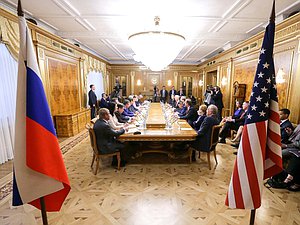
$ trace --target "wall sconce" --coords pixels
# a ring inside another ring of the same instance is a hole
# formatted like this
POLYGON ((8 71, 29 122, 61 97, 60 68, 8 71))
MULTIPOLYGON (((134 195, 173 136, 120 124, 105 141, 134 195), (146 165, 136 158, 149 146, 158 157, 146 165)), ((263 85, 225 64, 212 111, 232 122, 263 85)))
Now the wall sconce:
POLYGON ((227 78, 225 77, 223 77, 221 81, 221 85, 224 86, 228 85, 227 84, 227 78))
POLYGON ((199 80, 199 85, 201 88, 204 84, 203 80, 199 80))
POLYGON ((171 86, 172 85, 172 81, 170 80, 168 80, 167 83, 168 86, 171 86))
POLYGON ((276 82, 277 84, 281 84, 285 82, 284 75, 285 77, 285 71, 284 73, 283 68, 280 68, 277 73, 276 78, 276 82))
POLYGON ((137 85, 140 86, 141 84, 141 80, 139 78, 137 81, 137 85))

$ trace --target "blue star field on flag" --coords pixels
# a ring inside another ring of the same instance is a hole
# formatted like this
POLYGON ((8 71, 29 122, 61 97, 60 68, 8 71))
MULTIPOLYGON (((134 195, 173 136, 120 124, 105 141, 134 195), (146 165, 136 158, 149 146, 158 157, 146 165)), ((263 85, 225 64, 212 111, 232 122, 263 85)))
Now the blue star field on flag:
POLYGON ((275 77, 275 73, 273 57, 274 33, 275 27, 275 23, 270 23, 263 41, 263 45, 260 51, 260 55, 252 91, 250 99, 250 104, 248 114, 245 123, 246 124, 254 123, 267 120, 269 117, 269 108, 271 99, 278 102, 275 77))

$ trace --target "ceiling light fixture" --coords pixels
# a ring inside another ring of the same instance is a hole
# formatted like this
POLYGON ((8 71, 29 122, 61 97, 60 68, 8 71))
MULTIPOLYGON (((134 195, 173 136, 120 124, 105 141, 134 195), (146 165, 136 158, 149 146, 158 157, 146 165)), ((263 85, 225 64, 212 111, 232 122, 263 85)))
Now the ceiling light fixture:
POLYGON ((159 71, 163 69, 171 63, 172 63, 182 49, 184 44, 185 38, 181 35, 176 33, 170 32, 164 32, 159 30, 159 25, 160 19, 157 15, 154 19, 155 25, 155 29, 152 31, 141 32, 130 35, 128 39, 131 47, 134 52, 139 59, 142 63, 153 71, 159 71))

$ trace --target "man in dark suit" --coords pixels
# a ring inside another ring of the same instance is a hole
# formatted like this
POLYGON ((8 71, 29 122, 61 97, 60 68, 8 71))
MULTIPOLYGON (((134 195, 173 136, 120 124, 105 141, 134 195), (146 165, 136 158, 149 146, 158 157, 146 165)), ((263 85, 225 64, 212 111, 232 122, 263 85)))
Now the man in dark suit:
MULTIPOLYGON (((122 127, 121 129, 117 131, 112 129, 108 123, 109 117, 109 110, 105 108, 101 108, 99 111, 99 118, 94 125, 93 129, 94 129, 96 137, 96 141, 98 148, 100 152, 98 153, 105 154, 113 153, 119 151, 120 151, 124 148, 124 144, 120 143, 115 139, 126 132, 125 131, 122 127)), ((113 160, 112 165, 116 165, 117 161, 116 157, 114 157, 113 160)), ((124 167, 124 160, 122 164, 122 161, 121 163, 124 167)), ((129 128, 124 128, 127 129, 129 128)))
POLYGON ((94 91, 95 91, 95 87, 92 83, 90 86, 90 91, 88 93, 89 98, 88 103, 91 109, 91 119, 95 118, 96 108, 97 101, 97 97, 94 91))
POLYGON ((177 95, 182 96, 186 96, 185 90, 184 92, 182 87, 180 87, 180 89, 177 94, 177 95))
POLYGON ((193 124, 193 122, 197 120, 198 116, 196 109, 192 106, 192 103, 190 99, 187 99, 185 103, 185 104, 187 108, 186 113, 185 111, 185 115, 179 116, 180 119, 186 119, 190 126, 194 125, 193 124))
POLYGON ((160 92, 160 101, 164 103, 166 103, 167 98, 168 94, 168 92, 165 88, 165 86, 162 86, 162 90, 160 92))
MULTIPOLYGON (((209 147, 210 145, 211 135, 212 131, 212 127, 219 124, 219 122, 217 118, 217 114, 218 110, 216 106, 214 105, 210 105, 207 109, 207 115, 201 125, 199 130, 197 132, 197 137, 195 141, 191 144, 191 147, 197 150, 206 151, 210 151, 209 147)), ((195 157, 195 153, 193 150, 192 160, 195 161, 196 161, 195 157)))
POLYGON ((220 87, 216 86, 215 88, 214 86, 214 91, 212 97, 213 101, 214 99, 214 104, 217 106, 218 110, 218 118, 220 122, 222 118, 222 110, 224 107, 222 97, 223 99, 223 96, 221 92, 220 87))
POLYGON ((171 99, 171 96, 174 95, 174 97, 177 93, 174 86, 172 86, 171 90, 169 92, 169 99, 171 99))
POLYGON ((128 116, 126 116, 122 114, 124 110, 124 105, 122 103, 118 103, 117 106, 117 111, 113 113, 115 114, 117 118, 119 123, 126 123, 131 121, 130 117, 128 116))
POLYGON ((241 117, 236 118, 230 117, 227 118, 225 124, 222 129, 219 136, 220 138, 219 144, 220 143, 226 143, 226 140, 225 140, 228 135, 228 134, 230 131, 231 130, 238 130, 240 126, 244 125, 247 115, 249 104, 249 102, 247 101, 243 103, 242 107, 244 111, 243 112, 240 116, 241 117))
POLYGON ((100 108, 107 108, 107 110, 109 106, 107 101, 107 97, 105 93, 102 93, 102 97, 100 101, 100 106, 99 104, 100 108))
POLYGON ((291 123, 288 118, 290 114, 290 110, 286 108, 284 108, 279 111, 279 112, 281 123, 280 122, 281 136, 281 142, 285 144, 289 143, 288 142, 289 135, 286 130, 286 128, 294 129, 291 123))

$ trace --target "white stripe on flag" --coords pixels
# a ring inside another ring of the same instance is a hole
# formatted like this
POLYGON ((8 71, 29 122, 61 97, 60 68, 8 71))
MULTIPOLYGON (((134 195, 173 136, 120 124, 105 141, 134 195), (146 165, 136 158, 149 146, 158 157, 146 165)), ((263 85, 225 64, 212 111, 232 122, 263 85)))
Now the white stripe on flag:
POLYGON ((243 145, 243 141, 242 140, 239 146, 237 157, 238 167, 239 176, 238 176, 240 180, 242 196, 243 197, 244 207, 247 208, 253 208, 253 202, 251 197, 251 193, 249 183, 245 161, 246 160, 244 155, 242 145, 243 145))
MULTIPOLYGON (((250 142, 250 146, 252 155, 254 161, 254 165, 256 172, 258 182, 259 186, 260 194, 261 196, 263 186, 262 182, 259 181, 263 180, 264 174, 264 170, 263 165, 264 165, 262 153, 262 148, 260 144, 257 128, 255 123, 253 124, 249 124, 247 125, 249 137, 250 142)), ((265 121, 265 125, 267 128, 267 121, 265 121)))
POLYGON ((271 152, 272 152, 280 157, 282 157, 282 151, 281 146, 272 141, 268 136, 267 143, 267 144, 271 152))
POLYGON ((231 208, 236 208, 235 194, 234 192, 232 178, 233 180, 233 176, 232 174, 229 186, 228 195, 228 206, 231 208))
POLYGON ((276 164, 269 158, 265 160, 265 170, 266 170, 274 166, 276 164))

